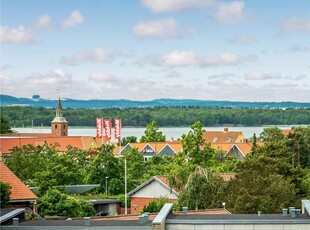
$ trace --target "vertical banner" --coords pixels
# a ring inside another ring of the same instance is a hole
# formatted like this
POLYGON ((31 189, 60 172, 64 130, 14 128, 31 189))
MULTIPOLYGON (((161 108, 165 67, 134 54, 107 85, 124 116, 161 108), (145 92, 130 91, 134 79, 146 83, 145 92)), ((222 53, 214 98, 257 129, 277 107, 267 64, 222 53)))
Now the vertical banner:
POLYGON ((112 123, 111 125, 111 121, 110 119, 108 120, 104 120, 104 124, 105 134, 106 139, 109 140, 111 139, 111 134, 112 136, 111 131, 112 133, 111 129, 112 123))
POLYGON ((103 136, 103 118, 96 118, 96 137, 98 138, 102 138, 103 136))
POLYGON ((120 139, 121 135, 121 119, 115 119, 114 122, 114 129, 115 139, 120 139))

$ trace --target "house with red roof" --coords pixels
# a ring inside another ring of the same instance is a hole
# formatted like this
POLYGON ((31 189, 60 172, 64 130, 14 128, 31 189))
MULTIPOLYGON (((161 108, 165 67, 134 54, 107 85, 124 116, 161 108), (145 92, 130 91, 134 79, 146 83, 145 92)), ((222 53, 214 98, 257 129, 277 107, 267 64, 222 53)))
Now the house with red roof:
POLYGON ((37 197, 20 179, 2 162, 0 162, 0 180, 1 182, 9 184, 11 186, 10 205, 17 208, 28 207, 37 199, 37 197))
POLYGON ((177 201, 178 197, 178 192, 171 188, 169 184, 168 180, 166 176, 153 176, 148 180, 143 183, 128 193, 127 194, 128 198, 129 196, 131 200, 131 206, 130 213, 134 214, 142 211, 145 205, 146 207, 150 202, 162 197, 166 197, 167 198, 171 201, 173 202, 177 201))
POLYGON ((246 138, 245 137, 241 131, 229 131, 228 128, 224 128, 224 130, 222 131, 207 131, 203 132, 203 139, 204 139, 206 143, 215 144, 217 144, 222 143, 220 144, 229 143, 243 143, 246 138))

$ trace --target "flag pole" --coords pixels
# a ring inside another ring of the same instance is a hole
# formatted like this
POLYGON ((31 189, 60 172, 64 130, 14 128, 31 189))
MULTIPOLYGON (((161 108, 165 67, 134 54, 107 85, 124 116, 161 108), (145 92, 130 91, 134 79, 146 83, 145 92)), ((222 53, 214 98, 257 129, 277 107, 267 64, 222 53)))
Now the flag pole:
POLYGON ((103 140, 104 135, 103 134, 103 127, 104 121, 102 116, 102 127, 101 125, 102 131, 101 129, 102 136, 101 141, 102 139, 102 146, 104 141, 103 140))

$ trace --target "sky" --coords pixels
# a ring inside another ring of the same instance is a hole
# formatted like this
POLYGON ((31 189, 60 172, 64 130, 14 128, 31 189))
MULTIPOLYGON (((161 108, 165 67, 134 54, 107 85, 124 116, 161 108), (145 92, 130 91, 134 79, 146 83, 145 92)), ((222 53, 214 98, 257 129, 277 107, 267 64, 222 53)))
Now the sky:
POLYGON ((285 101, 310 102, 310 0, 276 0, 270 1, 236 0, 90 0, 1 0, 1 59, 0 68, 1 94, 30 98, 35 94, 45 99, 67 98, 80 99, 113 99, 148 100, 163 98, 242 101, 285 101))

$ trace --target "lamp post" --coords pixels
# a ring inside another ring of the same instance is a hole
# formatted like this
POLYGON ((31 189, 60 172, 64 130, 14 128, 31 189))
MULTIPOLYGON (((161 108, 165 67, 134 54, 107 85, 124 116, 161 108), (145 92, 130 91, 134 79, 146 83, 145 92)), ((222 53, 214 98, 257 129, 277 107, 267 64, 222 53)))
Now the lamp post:
POLYGON ((105 177, 106 181, 106 197, 108 193, 108 189, 107 184, 108 186, 107 179, 110 177, 107 176, 105 177))
POLYGON ((127 161, 125 157, 125 215, 127 215, 127 161))

